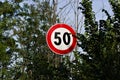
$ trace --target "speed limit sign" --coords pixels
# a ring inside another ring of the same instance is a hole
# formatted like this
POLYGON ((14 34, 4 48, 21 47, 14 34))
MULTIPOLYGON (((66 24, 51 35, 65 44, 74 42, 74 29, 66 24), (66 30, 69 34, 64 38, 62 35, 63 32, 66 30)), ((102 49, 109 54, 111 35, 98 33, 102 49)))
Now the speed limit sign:
POLYGON ((52 51, 57 54, 64 55, 62 54, 66 54, 72 51, 75 47, 77 42, 75 37, 72 36, 77 34, 75 32, 73 29, 73 28, 66 24, 56 24, 52 26, 48 31, 46 35, 46 39, 48 46, 51 50, 52 51))

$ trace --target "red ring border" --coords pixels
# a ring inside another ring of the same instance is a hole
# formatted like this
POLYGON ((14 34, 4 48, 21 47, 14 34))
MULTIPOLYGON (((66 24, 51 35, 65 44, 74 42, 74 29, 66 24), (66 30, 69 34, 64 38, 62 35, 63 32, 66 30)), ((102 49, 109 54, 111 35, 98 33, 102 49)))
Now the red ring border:
POLYGON ((57 54, 64 55, 62 54, 66 54, 70 52, 75 48, 77 43, 77 40, 74 36, 73 38, 73 42, 71 46, 67 49, 65 50, 61 50, 57 49, 52 45, 51 38, 52 33, 55 29, 59 28, 63 28, 68 29, 71 33, 72 35, 76 35, 76 33, 73 29, 73 28, 66 24, 61 23, 63 24, 59 23, 57 24, 56 24, 51 27, 50 28, 47 33, 46 36, 46 38, 47 44, 51 51, 52 51, 57 54))

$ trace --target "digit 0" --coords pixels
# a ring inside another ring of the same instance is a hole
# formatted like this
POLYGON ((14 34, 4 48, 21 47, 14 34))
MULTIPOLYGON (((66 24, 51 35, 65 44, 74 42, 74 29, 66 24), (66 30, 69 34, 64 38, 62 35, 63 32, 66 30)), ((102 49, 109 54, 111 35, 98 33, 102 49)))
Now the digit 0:
POLYGON ((68 32, 65 32, 63 36, 63 42, 67 45, 69 45, 71 40, 70 35, 68 32), (66 40, 66 38, 67 38, 67 39, 66 40))

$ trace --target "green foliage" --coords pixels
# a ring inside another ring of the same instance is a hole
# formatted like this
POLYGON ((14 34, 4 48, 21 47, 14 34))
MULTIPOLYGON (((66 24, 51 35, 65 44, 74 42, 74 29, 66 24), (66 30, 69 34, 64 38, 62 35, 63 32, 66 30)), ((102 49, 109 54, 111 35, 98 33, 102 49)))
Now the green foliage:
POLYGON ((50 4, 47 0, 42 2, 36 1, 34 2, 38 4, 36 6, 27 4, 23 4, 23 6, 19 6, 22 1, 23 0, 13 0, 13 2, 10 2, 6 0, 5 2, 0 2, 0 80, 55 80, 108 80, 119 80, 120 78, 120 41, 119 43, 120 37, 120 10, 119 12, 120 7, 119 0, 109 0, 111 4, 113 12, 114 12, 114 16, 110 16, 106 9, 102 9, 103 13, 105 13, 108 18, 105 20, 95 21, 95 15, 93 11, 92 10, 92 1, 88 0, 82 0, 81 5, 82 6, 77 9, 81 9, 81 10, 84 15, 85 19, 84 24, 85 22, 85 34, 77 34, 77 38, 79 39, 80 43, 77 44, 82 48, 83 52, 75 51, 74 52, 74 56, 75 60, 73 61, 72 62, 68 56, 64 57, 53 54, 48 48, 45 40, 45 36, 47 31, 50 26, 57 22, 57 20, 59 21, 53 10, 53 6, 50 6, 50 4))
MULTIPOLYGON (((72 71, 73 75, 73 79, 78 80, 78 79, 87 80, 119 80, 120 78, 120 58, 120 41, 119 43, 120 35, 120 22, 119 13, 120 15, 119 8, 120 10, 119 5, 120 5, 118 2, 111 0, 110 1, 114 13, 114 17, 111 17, 107 11, 103 9, 103 11, 106 15, 109 18, 106 20, 101 20, 98 22, 95 21, 94 14, 92 11, 92 4, 90 0, 83 0, 81 4, 82 6, 83 7, 78 9, 82 9, 82 13, 84 14, 85 18, 85 34, 78 34, 78 39, 79 39, 81 43, 77 46, 79 46, 83 49, 84 53, 82 52, 81 51, 79 55, 78 52, 75 52, 75 63, 73 63, 71 69, 76 69, 72 71)), ((68 64, 70 64, 69 62, 68 64)))
POLYGON ((14 9, 11 3, 10 5, 8 1, 7 1, 3 3, 1 1, 0 4, 0 15, 4 14, 2 15, 11 14, 12 15, 14 11, 14 9))
POLYGON ((7 79, 11 79, 10 68, 7 66, 10 66, 13 62, 12 58, 15 46, 15 41, 12 37, 12 33, 9 33, 13 30, 11 30, 14 23, 12 22, 14 21, 12 17, 11 17, 14 13, 14 8, 12 4, 11 4, 7 1, 3 2, 0 2, 0 76, 1 80, 7 79))
MULTIPOLYGON (((56 64, 56 59, 54 54, 48 49, 45 38, 46 34, 46 33, 48 29, 53 23, 52 18, 53 20, 52 14, 53 16, 52 9, 52 8, 47 1, 42 1, 44 2, 36 2, 38 3, 37 7, 35 7, 32 5, 24 4, 23 7, 19 11, 16 18, 18 23, 17 22, 16 26, 18 30, 14 30, 14 33, 18 36, 17 41, 20 45, 20 47, 18 52, 19 56, 21 56, 23 60, 22 63, 22 65, 20 65, 22 70, 21 73, 27 73, 27 77, 23 79, 34 80, 49 80, 53 79, 57 80, 61 80, 61 78, 58 74, 64 75, 64 73, 57 69, 60 67, 58 66, 60 61, 59 60, 56 64)), ((20 79, 24 74, 19 77, 20 79)))

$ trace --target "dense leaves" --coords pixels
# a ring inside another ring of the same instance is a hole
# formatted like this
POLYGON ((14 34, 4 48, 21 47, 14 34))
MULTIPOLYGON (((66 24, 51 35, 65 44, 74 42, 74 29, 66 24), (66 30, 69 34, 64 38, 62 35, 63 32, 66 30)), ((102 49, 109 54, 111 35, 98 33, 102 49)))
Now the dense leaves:
POLYGON ((102 12, 106 14, 107 18, 106 20, 102 20, 96 21, 95 19, 95 15, 92 9, 92 1, 90 0, 82 0, 82 2, 80 2, 80 6, 77 8, 83 13, 84 17, 84 21, 85 33, 83 34, 78 33, 76 37, 77 39, 78 37, 78 46, 82 48, 83 51, 79 52, 79 51, 80 50, 72 52, 74 53, 74 60, 73 60, 68 56, 62 56, 56 55, 50 51, 46 43, 45 39, 46 33, 50 26, 59 21, 54 9, 55 9, 55 5, 50 2, 49 0, 41 1, 37 0, 33 0, 33 4, 30 4, 24 3, 24 0, 13 0, 9 1, 5 0, 6 1, 0 2, 0 80, 119 80, 120 78, 120 41, 119 43, 120 37, 120 5, 119 0, 109 0, 112 9, 114 14, 113 16, 110 15, 107 10, 103 9, 102 8, 102 12))
POLYGON ((18 50, 18 55, 22 57, 22 65, 21 64, 18 66, 21 66, 20 69, 22 69, 21 73, 27 73, 22 75, 18 77, 21 78, 26 75, 28 75, 22 79, 24 79, 24 80, 28 79, 29 80, 46 80, 57 79, 61 80, 62 79, 59 74, 64 75, 63 71, 59 70, 58 71, 60 64, 61 60, 61 56, 57 56, 57 58, 55 54, 54 54, 49 50, 45 39, 46 33, 49 27, 55 23, 53 20, 53 19, 56 20, 57 18, 55 17, 53 17, 57 14, 54 14, 52 10, 53 10, 52 6, 49 5, 51 4, 47 1, 42 1, 44 2, 34 2, 37 3, 36 5, 32 4, 34 5, 25 4, 22 9, 21 7, 17 15, 19 15, 15 18, 18 20, 16 26, 17 29, 14 30, 14 33, 18 36, 17 41, 20 45, 19 52, 18 50), (36 6, 38 7, 35 7, 36 6))
MULTIPOLYGON (((108 18, 105 20, 99 20, 99 22, 96 22, 94 16, 95 15, 92 10, 92 2, 89 0, 84 0, 80 3, 83 9, 79 8, 77 8, 81 10, 85 17, 85 34, 79 34, 78 37, 81 43, 81 44, 77 45, 79 46, 83 49, 84 53, 82 52, 80 52, 80 54, 75 55, 80 57, 78 58, 75 59, 77 60, 81 59, 81 62, 79 62, 77 61, 75 65, 78 66, 79 66, 78 71, 77 73, 75 71, 75 80, 78 80, 78 75, 80 79, 85 80, 118 80, 120 79, 119 75, 120 77, 120 46, 119 48, 120 44, 119 40, 120 38, 120 34, 119 29, 120 31, 119 14, 120 14, 119 11, 120 8, 119 7, 120 4, 116 1, 110 0, 114 14, 114 16, 113 17, 109 15, 109 14, 106 9, 105 11, 103 8, 103 13, 105 13, 108 18), (78 73, 80 74, 76 74, 78 73)), ((77 67, 76 68, 77 70, 77 67)))

